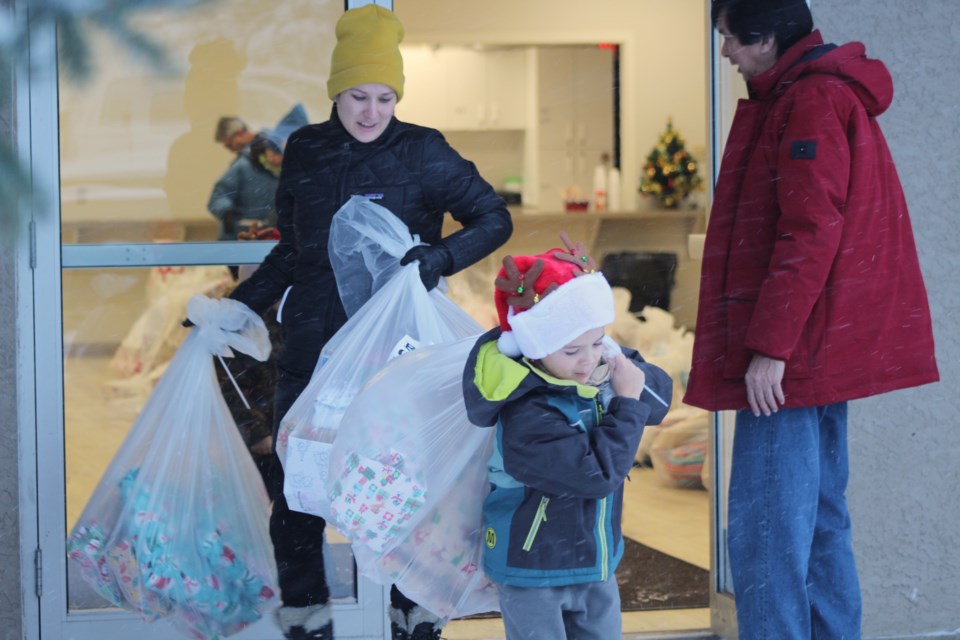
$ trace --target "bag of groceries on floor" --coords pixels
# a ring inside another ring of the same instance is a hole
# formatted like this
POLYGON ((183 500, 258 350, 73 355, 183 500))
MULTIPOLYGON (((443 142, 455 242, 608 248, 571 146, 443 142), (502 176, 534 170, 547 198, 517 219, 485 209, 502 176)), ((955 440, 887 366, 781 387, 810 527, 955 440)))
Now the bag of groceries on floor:
POLYGON ((407 251, 419 243, 410 233, 405 224, 385 208, 361 196, 354 196, 333 217, 328 247, 340 293, 349 317, 343 327, 324 345, 309 383, 281 420, 277 441, 277 453, 284 466, 284 494, 291 509, 323 517, 330 515, 326 487, 330 450, 346 410, 361 387, 390 360, 424 346, 452 341, 481 332, 479 325, 437 288, 428 292, 421 282, 417 262, 401 267, 399 261, 407 251))
POLYGON ((179 347, 102 477, 67 540, 68 557, 76 562, 85 581, 114 605, 138 613, 147 621, 163 618, 190 638, 212 639, 237 633, 277 605, 276 570, 268 528, 269 501, 260 477, 221 394, 214 369, 213 356, 231 357, 235 350, 265 361, 271 349, 267 331, 261 319, 241 302, 195 296, 188 301, 187 316, 195 325, 179 347))
POLYGON ((496 430, 477 428, 468 421, 462 393, 462 374, 469 353, 476 341, 476 335, 458 341, 420 349, 389 363, 361 390, 347 411, 331 452, 329 486, 332 513, 329 521, 350 540, 359 572, 382 585, 395 584, 402 593, 440 617, 446 619, 499 609, 495 587, 482 571, 482 504, 489 490, 487 466, 496 430))

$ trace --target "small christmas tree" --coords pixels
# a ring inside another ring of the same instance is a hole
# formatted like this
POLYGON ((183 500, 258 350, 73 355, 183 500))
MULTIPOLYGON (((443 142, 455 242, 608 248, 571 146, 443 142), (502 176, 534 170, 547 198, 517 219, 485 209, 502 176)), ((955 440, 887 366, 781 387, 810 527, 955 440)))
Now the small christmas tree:
POLYGON ((659 141, 647 157, 639 190, 643 195, 656 197, 667 207, 675 207, 693 191, 701 188, 702 181, 698 173, 698 162, 685 148, 684 138, 678 133, 673 131, 672 121, 668 120, 666 131, 661 134, 659 141))

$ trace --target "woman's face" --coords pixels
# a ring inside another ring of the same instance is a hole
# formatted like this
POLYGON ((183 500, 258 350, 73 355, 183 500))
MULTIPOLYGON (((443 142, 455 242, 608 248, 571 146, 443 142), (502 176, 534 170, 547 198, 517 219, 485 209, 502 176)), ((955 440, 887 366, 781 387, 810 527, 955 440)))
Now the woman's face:
POLYGON ((604 350, 603 343, 605 332, 603 327, 585 332, 558 351, 552 353, 540 360, 540 365, 551 375, 560 379, 575 381, 585 385, 598 365, 604 350))
POLYGON ((383 133, 393 116, 397 100, 396 92, 386 85, 378 83, 369 83, 350 88, 340 93, 335 99, 338 117, 348 132, 359 141, 365 143, 374 141, 383 133))

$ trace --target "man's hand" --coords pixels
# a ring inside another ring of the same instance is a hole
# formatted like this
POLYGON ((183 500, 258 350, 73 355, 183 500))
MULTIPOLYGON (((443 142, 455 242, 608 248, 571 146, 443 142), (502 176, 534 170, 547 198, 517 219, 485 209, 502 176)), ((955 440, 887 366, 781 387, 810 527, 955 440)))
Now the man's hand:
POLYGON ((745 378, 748 403, 755 416, 759 417, 762 412, 766 417, 776 412, 785 402, 785 398, 781 385, 785 368, 785 362, 764 356, 759 354, 755 354, 748 368, 745 378))
POLYGON ((265 226, 261 227, 259 221, 252 221, 246 231, 237 232, 237 240, 280 240, 280 235, 276 226, 265 226))
POLYGON ((402 267, 414 261, 419 261, 419 269, 421 280, 428 291, 434 289, 437 285, 441 276, 452 267, 453 261, 449 251, 444 245, 419 245, 409 250, 400 261, 402 267))

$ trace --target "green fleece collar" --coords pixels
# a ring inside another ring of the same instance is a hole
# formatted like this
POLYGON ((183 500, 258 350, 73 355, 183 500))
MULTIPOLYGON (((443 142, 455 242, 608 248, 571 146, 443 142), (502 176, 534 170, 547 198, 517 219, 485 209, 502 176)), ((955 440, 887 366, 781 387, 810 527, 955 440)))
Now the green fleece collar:
POLYGON ((551 384, 561 386, 575 386, 578 396, 589 399, 595 398, 599 392, 599 388, 591 385, 583 385, 573 380, 560 379, 552 376, 535 365, 525 357, 522 360, 532 372, 551 384))
POLYGON ((575 381, 556 378, 541 370, 525 357, 519 362, 501 353, 497 347, 496 340, 492 340, 480 346, 477 353, 474 377, 474 384, 486 400, 496 402, 507 400, 520 386, 523 380, 532 372, 550 384, 560 386, 574 386, 580 397, 591 399, 596 397, 600 388, 581 384, 575 381))

